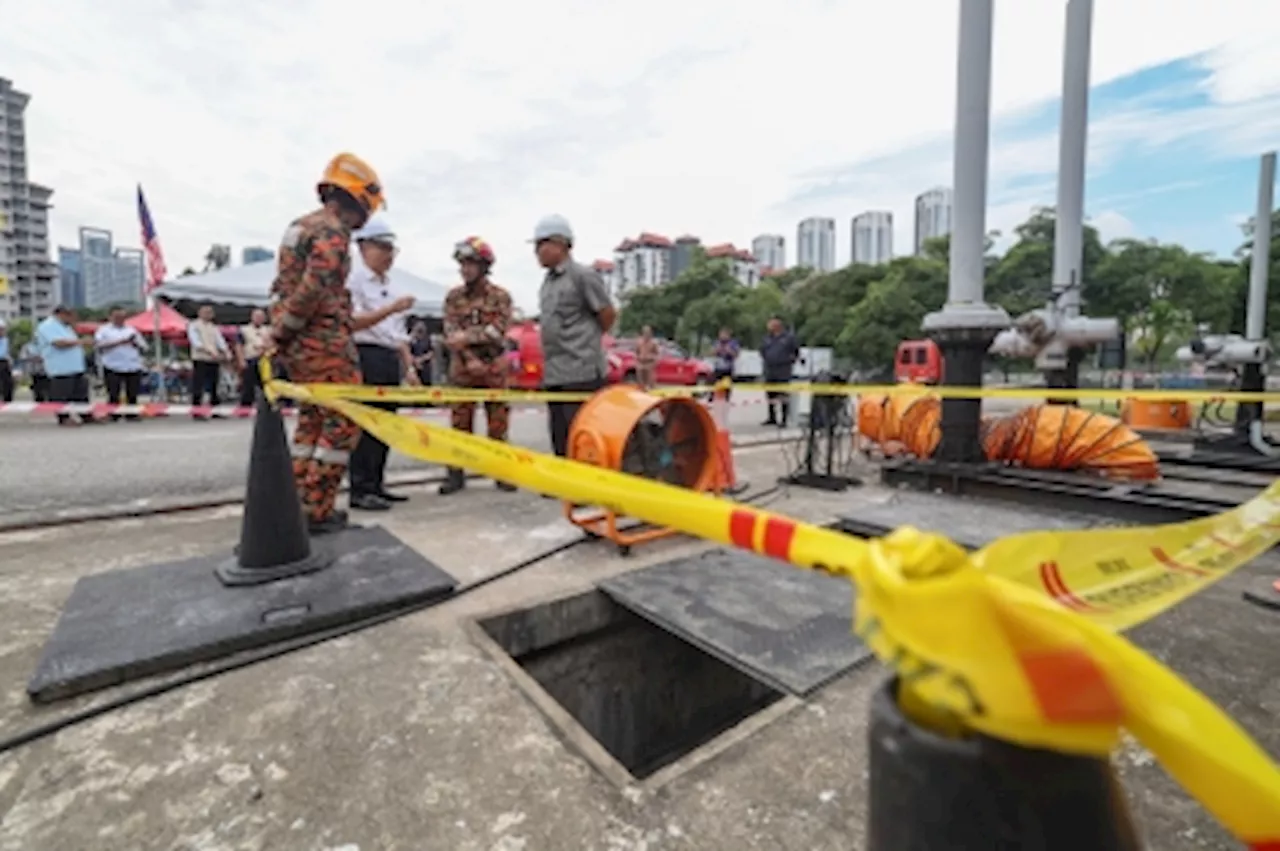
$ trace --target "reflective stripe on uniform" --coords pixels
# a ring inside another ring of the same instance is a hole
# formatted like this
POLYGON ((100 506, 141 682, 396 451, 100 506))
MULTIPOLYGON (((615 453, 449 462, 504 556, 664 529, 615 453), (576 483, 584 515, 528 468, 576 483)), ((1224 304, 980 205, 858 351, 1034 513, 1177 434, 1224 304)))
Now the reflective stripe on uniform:
POLYGON ((315 456, 318 447, 313 444, 300 443, 294 442, 290 444, 290 454, 292 458, 309 459, 315 456))
POLYGON ((287 312, 284 312, 281 317, 281 322, 287 327, 295 331, 302 329, 306 324, 306 319, 295 314, 287 312))
POLYGON ((320 462, 337 465, 347 465, 350 457, 350 453, 346 451, 318 445, 314 447, 314 459, 320 462))

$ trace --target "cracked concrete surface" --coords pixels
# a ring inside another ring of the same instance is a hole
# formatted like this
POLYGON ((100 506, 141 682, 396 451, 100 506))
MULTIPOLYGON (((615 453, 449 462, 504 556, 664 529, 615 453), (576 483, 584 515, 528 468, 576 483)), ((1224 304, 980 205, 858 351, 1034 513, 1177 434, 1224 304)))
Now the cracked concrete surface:
MULTIPOLYGON (((639 548, 626 560, 605 543, 583 545, 461 598, 385 625, 169 692, 0 755, 0 851, 267 851, 656 851, 660 849, 758 849, 772 851, 849 851, 864 842, 866 701, 884 673, 873 664, 832 683, 801 706, 654 792, 616 789, 577 755, 462 628, 465 620, 513 605, 585 589, 608 575, 699 551, 705 544, 678 538, 639 548)), ((83 574, 228 549, 238 531, 238 507, 208 512, 2 535, 0 739, 118 692, 37 708, 27 703, 24 686, 70 587, 83 574)), ((1277 570, 1275 561, 1257 564, 1135 632, 1133 637, 1234 715, 1274 756, 1280 756, 1280 679, 1280 617, 1238 601, 1245 575, 1277 570)), ((496 494, 483 482, 451 501, 419 488, 410 503, 376 519, 465 583, 574 537, 557 504, 525 494, 496 494)), ((1163 851, 1236 848, 1208 816, 1173 785, 1145 751, 1131 743, 1116 758, 1149 847, 1163 851)), ((821 522, 862 505, 894 502, 922 527, 929 518, 910 516, 911 500, 872 485, 839 496, 795 489, 769 507, 821 522)), ((776 447, 739 453, 739 472, 760 486, 782 472, 776 447)), ((975 505, 975 525, 998 523, 1000 512, 975 505)))

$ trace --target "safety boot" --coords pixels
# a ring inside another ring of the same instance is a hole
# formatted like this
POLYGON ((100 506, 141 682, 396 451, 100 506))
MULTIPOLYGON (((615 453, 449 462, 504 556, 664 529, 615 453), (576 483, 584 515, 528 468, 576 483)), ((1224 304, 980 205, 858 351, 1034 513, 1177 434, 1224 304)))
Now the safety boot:
POLYGON ((447 469, 447 477, 445 482, 440 486, 438 491, 440 495, 450 495, 461 491, 465 486, 465 479, 463 469, 451 467, 447 469))
POLYGON ((498 480, 495 480, 495 485, 498 490, 504 492, 513 492, 517 490, 516 486, 506 482, 498 480))

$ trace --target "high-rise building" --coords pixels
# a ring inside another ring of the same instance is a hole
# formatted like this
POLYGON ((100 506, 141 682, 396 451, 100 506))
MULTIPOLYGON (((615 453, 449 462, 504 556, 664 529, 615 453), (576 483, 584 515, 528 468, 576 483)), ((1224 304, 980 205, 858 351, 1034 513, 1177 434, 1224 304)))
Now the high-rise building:
POLYGON ((673 242, 666 237, 653 233, 645 232, 635 239, 624 239, 614 250, 614 259, 616 270, 617 295, 621 297, 634 288, 659 286, 673 279, 672 269, 675 251, 673 242))
POLYGON ((38 319, 48 314, 58 299, 57 269, 49 257, 48 215, 53 189, 30 182, 27 170, 26 136, 24 118, 30 96, 13 88, 10 80, 0 77, 0 319, 7 320, 20 317, 38 319))
POLYGON ((242 264, 245 265, 273 260, 275 255, 273 251, 264 247, 258 246, 250 246, 242 249, 242 264))
POLYGON ((867 211, 851 219, 851 262, 869 265, 877 265, 889 262, 893 255, 893 214, 887 211, 867 211))
POLYGON ((797 265, 823 272, 833 271, 836 267, 835 262, 835 220, 831 218, 811 217, 799 222, 797 234, 797 265))
POLYGON ((777 271, 786 269, 785 240, 782 235, 762 234, 753 239, 751 245, 751 252, 758 262, 762 270, 777 271))
POLYGON ((81 270, 80 253, 78 249, 58 247, 58 260, 60 284, 60 294, 58 300, 61 304, 75 308, 81 308, 86 307, 84 283, 81 270))
POLYGON ((114 305, 137 306, 144 305, 145 253, 139 249, 113 247, 112 231, 83 226, 79 230, 80 244, 79 249, 59 248, 59 257, 63 267, 62 282, 63 298, 72 306, 100 309, 114 305))
POLYGON ((952 203, 952 192, 950 188, 938 187, 927 191, 918 196, 915 201, 914 244, 914 253, 918 255, 923 252, 924 245, 927 240, 948 235, 951 231, 952 203))

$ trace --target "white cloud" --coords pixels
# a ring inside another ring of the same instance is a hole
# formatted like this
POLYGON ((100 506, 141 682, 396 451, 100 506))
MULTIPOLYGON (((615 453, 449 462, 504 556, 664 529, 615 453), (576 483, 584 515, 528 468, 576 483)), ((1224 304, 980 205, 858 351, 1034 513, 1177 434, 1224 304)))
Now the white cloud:
MULTIPOLYGON (((896 153, 946 135, 952 122, 956 4, 917 0, 878 4, 651 0, 641 13, 583 0, 491 4, 446 0, 423 4, 389 0, 366 9, 331 0, 281 0, 277 4, 144 0, 114 6, 81 0, 1 1, 0 72, 34 96, 28 115, 30 175, 55 188, 55 237, 69 245, 79 224, 111 227, 124 245, 137 242, 132 187, 143 182, 172 268, 197 264, 210 242, 273 245, 289 220, 311 207, 316 175, 332 153, 349 148, 377 166, 388 189, 391 222, 409 237, 401 262, 423 275, 450 279, 449 248, 461 234, 483 233, 498 247, 500 276, 529 305, 539 280, 525 238, 538 215, 559 210, 575 221, 584 258, 606 255, 620 237, 647 229, 746 243, 756 232, 792 233, 800 214, 839 216, 844 251, 849 216, 871 206, 895 210, 902 240, 910 230, 910 197, 931 183, 950 182, 947 150, 877 173, 864 171, 853 191, 809 201, 803 210, 779 203, 798 189, 797 176, 896 153)), ((1154 15, 1149 1, 1098 3, 1093 66, 1095 84, 1249 34, 1249 40, 1208 55, 1215 106, 1190 120, 1201 136, 1233 128, 1217 145, 1250 146, 1280 135, 1280 109, 1266 115, 1257 98, 1280 87, 1274 54, 1258 47, 1280 34, 1270 0, 1223 0, 1209 14, 1200 0, 1165 0, 1154 15)), ((1052 97, 1060 85, 1062 4, 1001 1, 997 10, 994 105, 1004 113, 1052 97)), ((1049 137, 1011 142, 993 153, 992 228, 1015 224, 1033 204, 1050 200, 1057 141, 1049 137)), ((1191 132, 1158 122, 1152 112, 1098 124, 1090 145, 1100 159, 1110 146, 1167 143, 1191 132)))
POLYGON ((1132 221, 1122 214, 1114 210, 1105 210, 1090 217, 1089 222, 1098 232, 1101 240, 1104 245, 1114 240, 1133 238, 1137 236, 1137 231, 1132 221))

